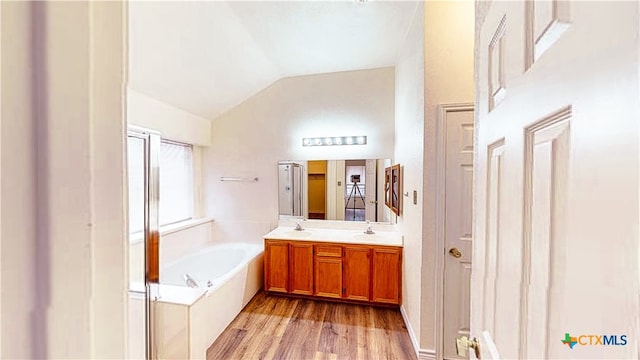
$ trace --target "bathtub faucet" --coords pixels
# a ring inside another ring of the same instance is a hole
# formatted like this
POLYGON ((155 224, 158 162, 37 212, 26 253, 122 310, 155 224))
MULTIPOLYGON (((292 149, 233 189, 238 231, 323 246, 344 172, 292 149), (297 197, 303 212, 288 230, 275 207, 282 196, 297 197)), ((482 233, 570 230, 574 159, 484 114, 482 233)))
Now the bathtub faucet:
POLYGON ((184 279, 187 286, 193 288, 198 288, 199 286, 195 280, 187 273, 186 272, 183 276, 184 279))

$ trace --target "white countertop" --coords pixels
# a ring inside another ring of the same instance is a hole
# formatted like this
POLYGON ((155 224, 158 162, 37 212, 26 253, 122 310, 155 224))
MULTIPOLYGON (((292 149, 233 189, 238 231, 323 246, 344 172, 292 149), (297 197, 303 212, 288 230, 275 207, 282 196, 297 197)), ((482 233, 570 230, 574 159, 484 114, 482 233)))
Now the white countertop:
POLYGON ((403 238, 400 233, 393 231, 377 231, 374 224, 373 230, 376 234, 364 234, 366 227, 361 230, 339 229, 315 228, 306 228, 302 231, 295 231, 294 227, 280 226, 262 237, 265 239, 292 240, 297 241, 328 242, 351 244, 377 245, 384 246, 403 246, 403 238))

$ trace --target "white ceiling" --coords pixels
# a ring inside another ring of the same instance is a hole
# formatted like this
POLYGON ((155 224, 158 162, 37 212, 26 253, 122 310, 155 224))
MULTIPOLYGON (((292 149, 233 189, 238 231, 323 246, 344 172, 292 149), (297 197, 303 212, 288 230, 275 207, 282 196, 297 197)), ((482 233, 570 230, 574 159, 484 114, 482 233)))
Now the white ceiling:
POLYGON ((129 85, 132 89, 205 118, 213 119, 283 77, 381 67, 394 65, 417 5, 416 1, 369 1, 364 5, 351 1, 273 1, 251 2, 238 1, 214 2, 163 2, 131 1, 129 7, 129 85))

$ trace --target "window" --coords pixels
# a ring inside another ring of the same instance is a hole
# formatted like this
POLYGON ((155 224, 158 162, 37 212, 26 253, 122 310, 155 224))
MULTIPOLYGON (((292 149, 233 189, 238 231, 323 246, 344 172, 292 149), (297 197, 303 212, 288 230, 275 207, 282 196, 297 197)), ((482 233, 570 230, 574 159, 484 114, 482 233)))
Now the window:
MULTIPOLYGON (((194 216, 194 188, 193 149, 191 145, 162 140, 160 145, 159 162, 159 226, 171 224, 190 219, 194 216)), ((128 140, 129 214, 129 229, 131 234, 142 232, 144 228, 144 196, 145 186, 144 179, 145 149, 145 139, 129 135, 128 140)))
POLYGON ((192 146, 163 140, 161 146, 159 160, 159 183, 160 187, 159 198, 159 218, 160 226, 175 223, 193 218, 194 208, 193 151, 192 146))
POLYGON ((145 140, 134 136, 128 136, 128 172, 129 194, 129 233, 143 232, 144 228, 144 163, 145 165, 144 152, 145 140))

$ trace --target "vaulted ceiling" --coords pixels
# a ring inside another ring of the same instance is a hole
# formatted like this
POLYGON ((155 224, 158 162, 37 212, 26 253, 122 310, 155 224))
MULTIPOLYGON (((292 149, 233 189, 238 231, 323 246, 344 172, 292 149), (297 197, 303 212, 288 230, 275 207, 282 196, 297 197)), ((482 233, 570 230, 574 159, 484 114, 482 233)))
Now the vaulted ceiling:
POLYGON ((205 118, 213 119, 283 77, 393 66, 416 8, 416 1, 369 1, 363 4, 351 1, 268 1, 164 2, 134 1, 129 3, 129 85, 132 89, 205 118))

